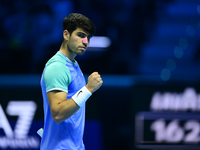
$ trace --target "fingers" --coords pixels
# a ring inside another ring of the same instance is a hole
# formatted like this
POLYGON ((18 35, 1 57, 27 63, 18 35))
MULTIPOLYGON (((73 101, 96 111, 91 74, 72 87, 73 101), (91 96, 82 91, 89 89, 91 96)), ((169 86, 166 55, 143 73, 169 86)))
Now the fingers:
POLYGON ((99 73, 98 72, 94 72, 90 75, 99 75, 99 73))
POLYGON ((94 72, 91 74, 97 82, 103 82, 101 77, 99 73, 98 72, 94 72))
POLYGON ((100 88, 103 83, 103 81, 99 73, 97 72, 93 72, 88 78, 88 82, 87 87, 92 93, 100 88))

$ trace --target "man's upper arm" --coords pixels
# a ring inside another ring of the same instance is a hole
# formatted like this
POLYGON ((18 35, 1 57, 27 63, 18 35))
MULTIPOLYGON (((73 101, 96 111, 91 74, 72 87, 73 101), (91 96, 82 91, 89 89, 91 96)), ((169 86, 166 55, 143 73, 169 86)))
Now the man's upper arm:
POLYGON ((64 65, 58 62, 50 65, 45 68, 45 71, 43 77, 46 89, 48 100, 50 106, 51 112, 52 117, 56 120, 62 106, 63 105, 59 105, 67 99, 68 87, 71 81, 70 73, 68 68, 64 65))
POLYGON ((67 99, 68 87, 71 81, 69 69, 64 65, 58 62, 56 63, 51 64, 45 68, 44 76, 43 76, 46 89, 48 99, 51 110, 55 110, 56 111, 55 107, 61 102, 67 99))
POLYGON ((51 110, 52 116, 56 116, 57 114, 57 108, 59 107, 57 107, 61 102, 65 101, 67 97, 67 93, 65 92, 54 90, 55 91, 51 91, 47 93, 47 95, 49 103, 51 110))

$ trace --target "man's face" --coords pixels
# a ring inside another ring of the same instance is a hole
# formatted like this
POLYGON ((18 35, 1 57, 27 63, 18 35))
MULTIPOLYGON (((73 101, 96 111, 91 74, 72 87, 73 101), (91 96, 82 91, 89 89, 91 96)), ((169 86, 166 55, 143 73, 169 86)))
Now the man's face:
POLYGON ((77 28, 76 30, 72 32, 72 33, 69 37, 67 44, 68 49, 70 53, 73 53, 77 55, 83 55, 85 52, 89 44, 90 36, 90 35, 80 28, 77 28))

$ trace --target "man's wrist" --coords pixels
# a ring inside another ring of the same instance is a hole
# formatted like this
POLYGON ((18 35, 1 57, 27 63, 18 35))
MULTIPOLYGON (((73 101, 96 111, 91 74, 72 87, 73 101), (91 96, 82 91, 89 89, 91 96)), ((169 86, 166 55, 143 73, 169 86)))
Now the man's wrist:
POLYGON ((72 98, 78 106, 82 107, 87 100, 92 94, 86 87, 87 86, 85 86, 81 88, 77 93, 72 96, 72 98))
POLYGON ((84 86, 87 88, 90 93, 93 93, 92 89, 87 86, 89 85, 84 86))

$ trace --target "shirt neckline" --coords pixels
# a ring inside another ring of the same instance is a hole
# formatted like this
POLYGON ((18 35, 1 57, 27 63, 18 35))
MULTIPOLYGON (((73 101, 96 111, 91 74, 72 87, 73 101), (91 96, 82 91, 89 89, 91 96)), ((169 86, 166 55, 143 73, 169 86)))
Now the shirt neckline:
POLYGON ((65 57, 66 60, 76 66, 77 65, 77 61, 75 59, 74 61, 76 62, 71 61, 68 57, 63 54, 63 53, 59 51, 56 53, 58 53, 65 57))

